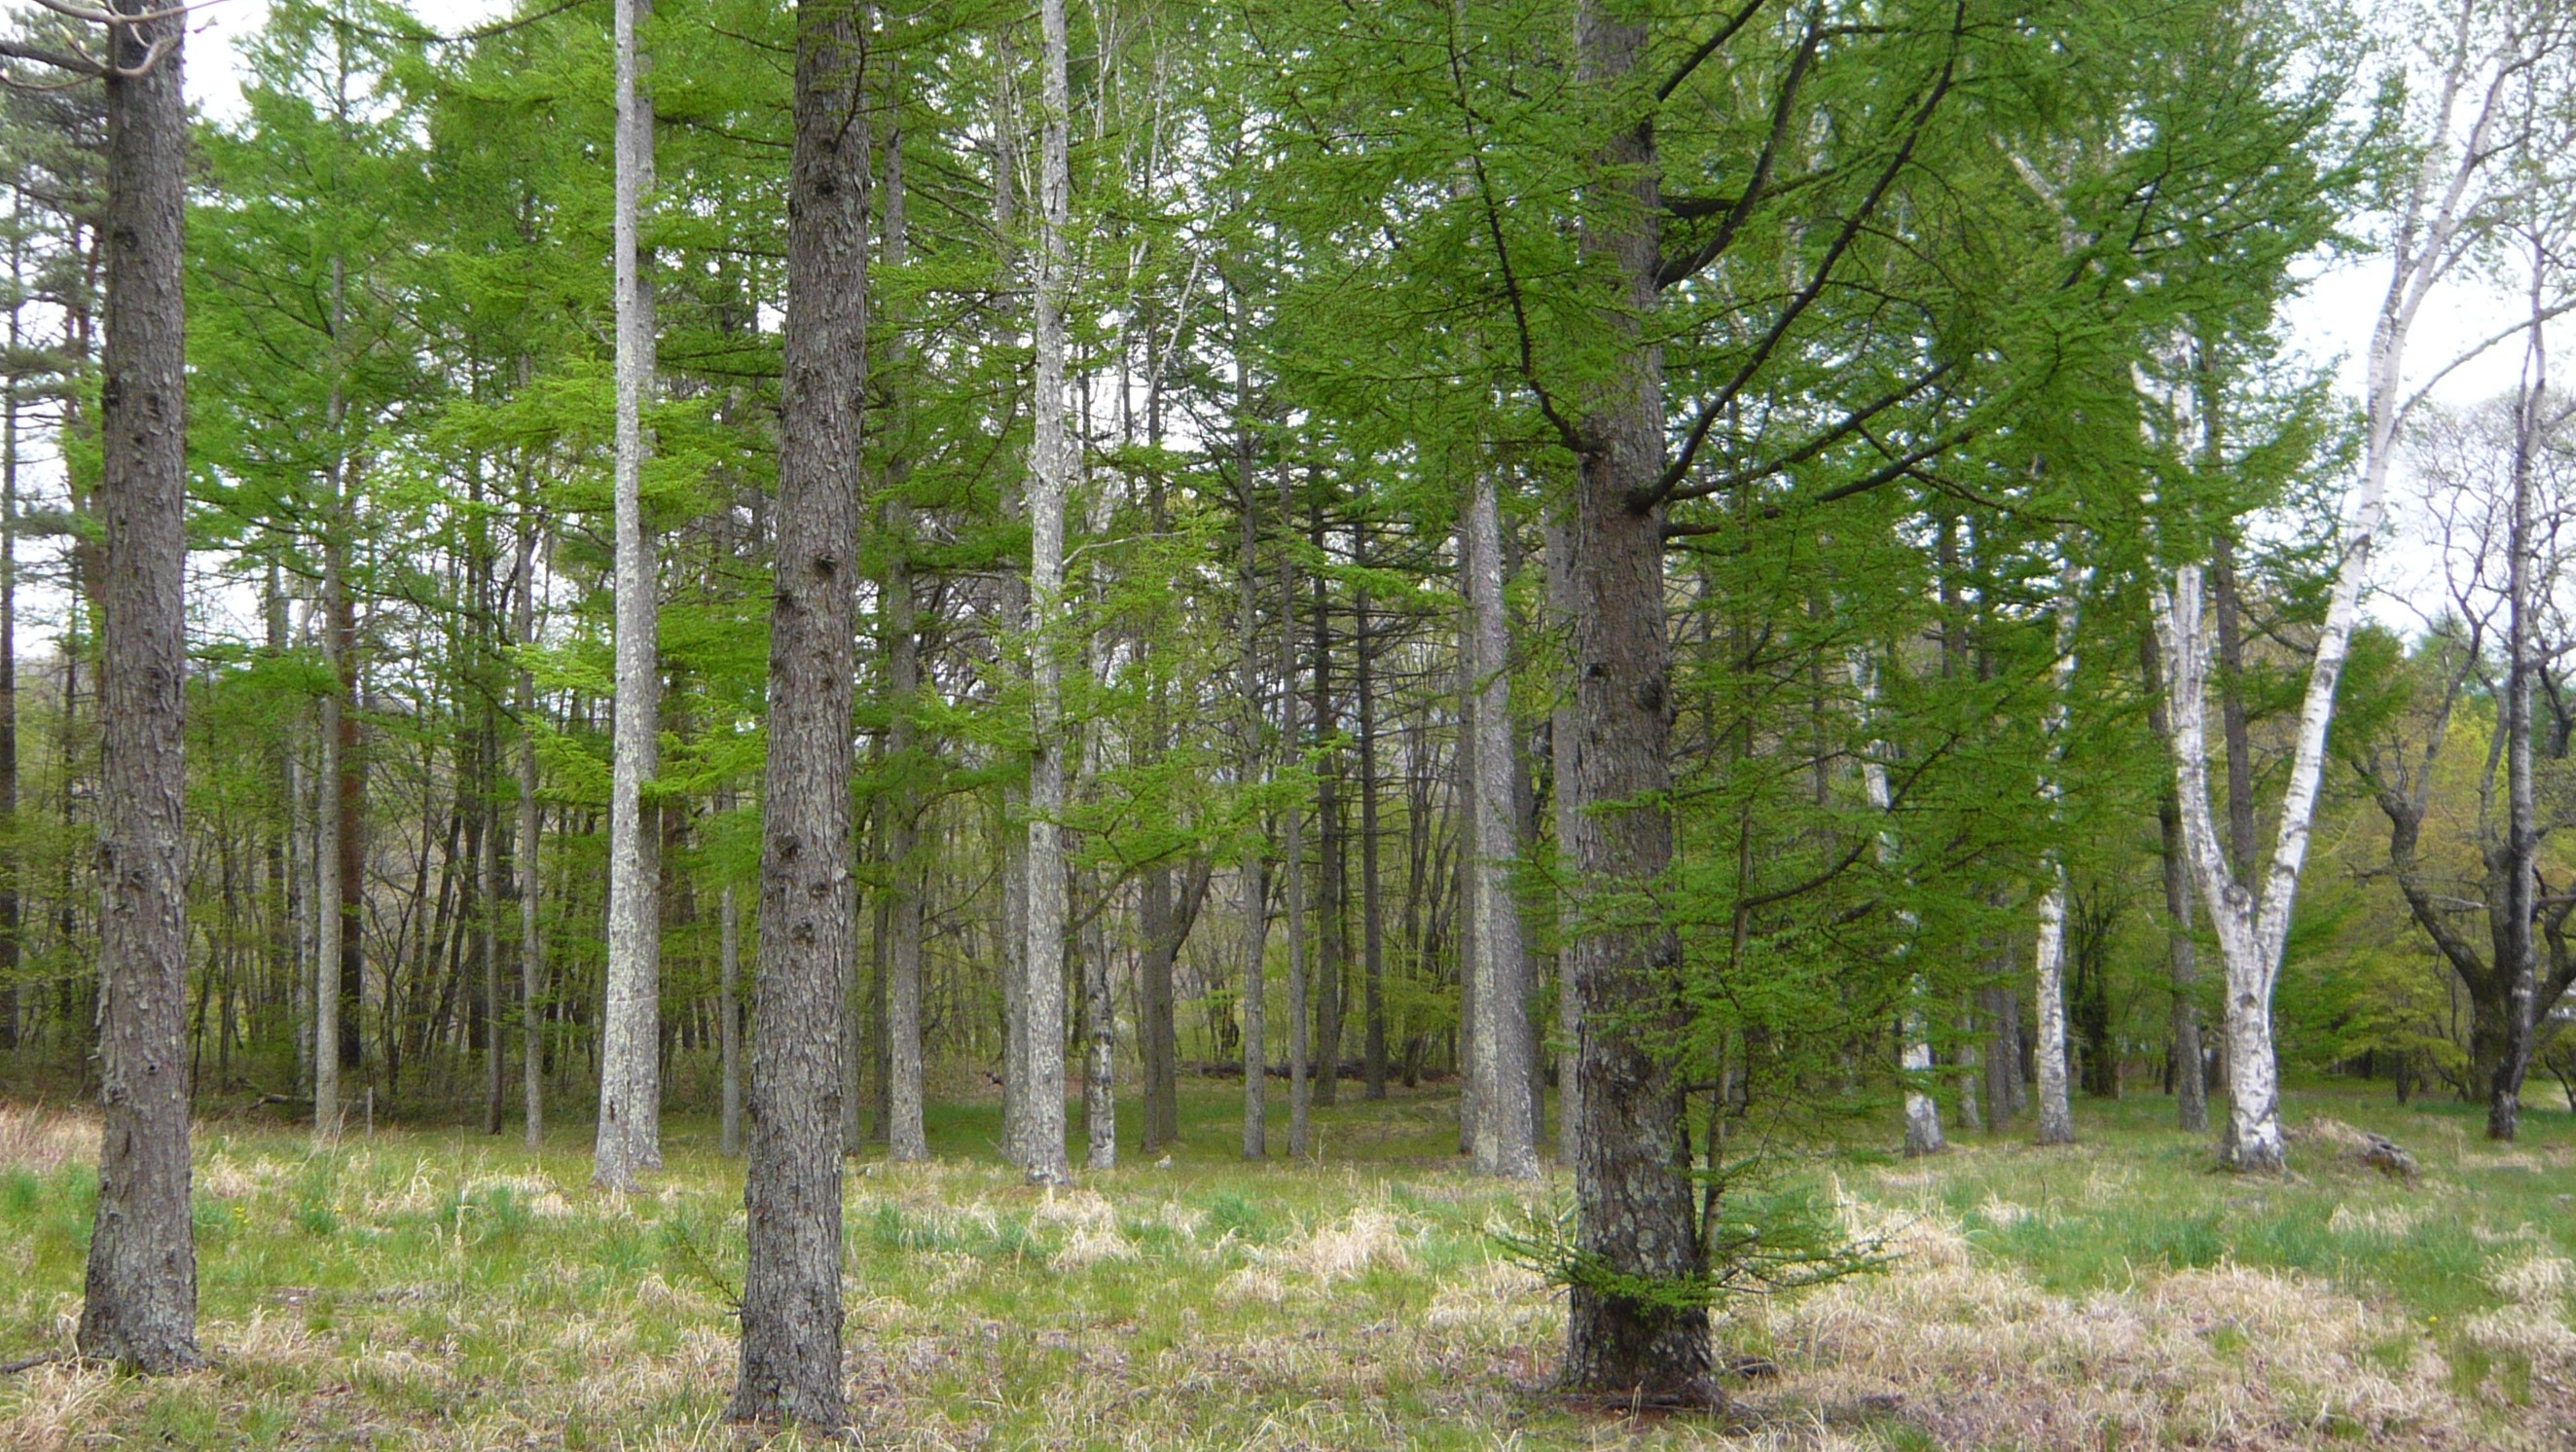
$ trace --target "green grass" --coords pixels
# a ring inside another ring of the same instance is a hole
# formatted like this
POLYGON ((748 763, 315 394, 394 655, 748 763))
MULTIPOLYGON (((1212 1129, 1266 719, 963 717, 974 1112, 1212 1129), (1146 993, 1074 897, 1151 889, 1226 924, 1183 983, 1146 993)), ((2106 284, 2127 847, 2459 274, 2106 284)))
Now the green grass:
MULTIPOLYGON (((2078 1105, 2081 1145, 2043 1153, 2006 1134, 1911 1164, 1864 1145, 1810 1172, 1902 1257, 1890 1273, 1785 1304, 1747 1306, 1723 1330, 1729 1345, 1775 1358, 1783 1375, 1747 1385, 1729 1418, 1630 1422, 1543 1396, 1564 1336, 1561 1304, 1493 1253, 1485 1227, 1566 1193, 1564 1181, 1519 1191, 1474 1181, 1457 1166, 1451 1101, 1429 1092, 1317 1111, 1322 1164, 1246 1166, 1233 1154, 1239 1090, 1193 1084, 1171 1168, 1132 1165, 1053 1194, 1024 1187, 991 1160, 993 1104, 944 1104, 930 1118, 936 1166, 860 1165, 847 1184, 851 1397, 870 1445, 1011 1447, 2157 1446, 2235 1439, 2242 1445, 2563 1445, 2576 1429, 2563 1353, 2576 1246, 2576 1122, 2540 1108, 2511 1152, 2483 1145, 2475 1112, 2319 1089, 2292 1096, 2291 1123, 2322 1113, 2392 1135, 2425 1162, 2420 1184, 2396 1184, 2304 1138, 2284 1179, 2245 1180, 2212 1173, 2206 1141, 2172 1131, 2163 1098, 2078 1105)), ((0 1445, 218 1447, 718 1446, 736 1441, 720 1418, 734 1368, 730 1305, 742 1273, 739 1164, 715 1156, 711 1124, 679 1117, 665 1127, 666 1172, 623 1203, 589 1194, 586 1126, 571 1124, 540 1153, 461 1131, 384 1131, 319 1153, 296 1131, 237 1122, 201 1125, 197 1147, 201 1321, 214 1372, 161 1382, 56 1366, 0 1381, 0 1445)), ((0 1165, 0 1360, 64 1344, 77 1306, 95 1180, 82 1165, 0 1165)))

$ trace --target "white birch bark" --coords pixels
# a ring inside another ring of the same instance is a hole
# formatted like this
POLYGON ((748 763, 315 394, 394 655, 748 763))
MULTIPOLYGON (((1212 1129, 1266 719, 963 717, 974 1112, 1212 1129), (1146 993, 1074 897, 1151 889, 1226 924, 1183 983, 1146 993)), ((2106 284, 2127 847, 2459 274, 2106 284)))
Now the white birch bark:
POLYGON ((2390 278, 2379 307, 2367 364, 2363 470, 2342 529, 2342 553, 2309 677, 2271 858, 2256 885, 2238 880, 2218 842, 2207 796, 2208 750, 2203 699, 2208 649, 2199 565, 2180 566, 2171 591, 2157 590, 2156 615, 2166 659, 2172 740, 2187 851, 2225 963, 2229 1107, 2218 1155, 2224 1167, 2272 1171, 2285 1163, 2270 1010, 2315 813, 2335 695, 2404 423, 2433 383, 2507 334, 2474 345, 2409 392, 2404 364, 2412 328, 2432 292, 2473 255, 2472 244, 2512 178, 2494 180, 2502 132, 2513 125, 2514 81, 2540 53, 2565 44, 2560 26, 2526 29, 2518 15, 2492 30, 2488 5, 2462 0, 2448 9, 2448 33, 2427 33, 2421 47, 2435 62, 2422 164, 2392 211, 2388 248, 2390 278))
MULTIPOLYGON (((1909 1004, 1905 1012, 1900 1067, 1910 1075, 1904 1101, 1906 1123, 1905 1152, 1909 1157, 1936 1153, 1946 1148, 1938 1101, 1915 1086, 1927 1079, 1934 1066, 1922 1005, 1928 990, 1919 972, 1909 979, 1909 1004)), ((1885 743, 1872 739, 1862 756, 1862 771, 1866 800, 1883 823, 1876 835, 1876 855, 1883 867, 1895 863, 1899 848, 1890 817, 1892 798, 1884 757, 1885 743)), ((1850 667, 1864 727, 1870 726, 1876 700, 1876 669, 1864 654, 1854 653, 1850 667)), ((1899 923, 1909 941, 1899 950, 1910 953, 1918 919, 1909 909, 1899 913, 1899 923)))
MULTIPOLYGON (((2064 987, 2064 930, 2067 890, 2066 870, 2054 844, 2044 855, 2043 871, 2048 879, 2039 905, 2035 968, 2037 1089, 2038 1113, 2033 1140, 2042 1146, 2074 1142, 2069 1095, 2064 987)), ((2057 776, 2071 713, 2069 698, 2076 667, 2075 650, 2080 573, 2071 556, 2063 565, 2056 611, 2056 651, 2052 700, 2046 717, 2047 763, 2040 785, 2041 798, 2049 805, 2052 829, 2062 790, 2057 776)))
POLYGON ((1528 1085, 1533 1069, 1533 1041, 1527 1003, 1527 961, 1518 904, 1512 892, 1511 869, 1520 854, 1515 804, 1507 642, 1498 497, 1491 471, 1479 467, 1472 478, 1463 537, 1468 600, 1468 663, 1475 710, 1468 744, 1473 781, 1470 889, 1476 926, 1472 967, 1477 1016, 1469 1054, 1476 1112, 1472 1126, 1473 1163, 1477 1173, 1513 1179, 1536 1179, 1539 1169, 1528 1085))
POLYGON ((1028 887, 1024 999, 1029 1078, 1020 1166, 1032 1182, 1061 1183, 1071 1178, 1065 1150, 1065 994, 1063 978, 1066 884, 1060 822, 1065 804, 1065 748, 1058 641, 1066 622, 1063 586, 1064 519, 1071 463, 1067 426, 1065 309, 1069 268, 1067 237, 1069 189, 1065 15, 1062 0, 1044 0, 1040 8, 1044 47, 1040 167, 1040 230, 1035 313, 1036 376, 1028 506, 1031 529, 1030 616, 1033 711, 1027 861, 1028 887))
POLYGON ((616 405, 613 504, 615 543, 615 672, 605 1008, 602 1020, 600 1101, 593 1182, 604 1189, 633 1190, 640 1171, 659 1167, 658 1128, 658 887, 653 836, 642 813, 642 787, 657 771, 658 681, 655 564, 642 513, 640 478, 646 447, 641 415, 654 367, 654 308, 640 253, 638 208, 653 184, 653 106, 638 84, 637 31, 649 16, 649 0, 618 0, 615 13, 616 119, 613 239, 616 325, 616 405))

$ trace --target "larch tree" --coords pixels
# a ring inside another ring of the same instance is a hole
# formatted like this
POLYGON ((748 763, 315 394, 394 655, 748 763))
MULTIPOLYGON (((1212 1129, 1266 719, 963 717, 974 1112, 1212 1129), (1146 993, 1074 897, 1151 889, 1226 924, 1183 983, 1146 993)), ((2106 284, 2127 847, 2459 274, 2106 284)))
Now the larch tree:
POLYGON ((615 11, 615 165, 612 242, 615 298, 615 418, 613 508, 615 591, 615 668, 606 975, 594 1183, 615 1190, 634 1190, 639 1172, 659 1167, 659 911, 657 837, 643 811, 643 790, 656 770, 660 684, 657 644, 657 586, 653 547, 647 535, 640 480, 647 447, 642 416, 655 368, 655 312, 651 282, 643 270, 639 209, 654 186, 654 103, 640 83, 639 29, 649 18, 649 0, 618 0, 615 11))

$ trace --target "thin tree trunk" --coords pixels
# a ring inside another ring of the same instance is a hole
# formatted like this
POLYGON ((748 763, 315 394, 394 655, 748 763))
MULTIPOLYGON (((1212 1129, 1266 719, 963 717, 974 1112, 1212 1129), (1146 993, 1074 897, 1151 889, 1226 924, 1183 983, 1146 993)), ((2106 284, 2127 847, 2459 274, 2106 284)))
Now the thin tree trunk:
MULTIPOLYGON (((515 686, 519 725, 517 747, 518 894, 520 913, 520 1011, 524 1134, 529 1150, 540 1148, 543 1132, 543 1092, 542 1005, 544 961, 540 914, 540 815, 536 750, 537 702, 531 670, 523 662, 515 686)), ((519 524, 515 611, 517 635, 524 658, 535 642, 534 576, 537 552, 536 529, 532 515, 519 524)))
POLYGON ((183 1057, 187 982, 184 861, 185 551, 184 317, 181 279, 187 126, 180 79, 184 15, 135 0, 116 0, 120 14, 152 17, 109 28, 107 92, 107 331, 103 364, 99 508, 104 529, 101 822, 97 851, 102 888, 100 948, 102 1135, 97 1198, 77 1343, 82 1355, 167 1374, 203 1364, 195 1342, 196 1271, 190 1210, 189 1100, 183 1057))
POLYGON ((656 570, 640 497, 640 474, 648 445, 642 419, 655 365, 653 291, 645 272, 638 226, 642 200, 654 187, 654 104, 639 83, 638 31, 649 20, 650 0, 618 0, 615 11, 616 105, 614 252, 616 320, 615 529, 615 673, 605 1005, 601 1025, 601 1082, 593 1184, 619 1192, 637 1189, 639 1172, 659 1167, 659 924, 657 842, 642 813, 642 787, 657 771, 658 697, 656 570))
MULTIPOLYGON (((1305 1159, 1311 1154, 1311 1103, 1308 964, 1305 939, 1307 906, 1304 883, 1303 802, 1291 796, 1284 805, 1285 924, 1288 972, 1290 1112, 1289 1151, 1292 1158, 1305 1159)), ((1283 466, 1278 475, 1280 639, 1278 666, 1281 688, 1281 766, 1288 769, 1301 759, 1306 745, 1298 685, 1296 571, 1292 544, 1295 518, 1288 475, 1283 466)))
POLYGON ((792 1421, 829 1433, 845 1425, 842 1355, 839 985, 854 935, 853 892, 844 857, 850 837, 848 736, 854 684, 855 555, 865 371, 869 130, 862 85, 863 13, 855 0, 802 0, 798 7, 780 454, 769 679, 769 743, 764 786, 759 955, 749 1106, 750 1138, 745 1194, 748 1255, 741 1306, 741 1363, 730 1414, 735 1420, 792 1421))
MULTIPOLYGON (((2064 982, 2067 873, 2054 845, 2043 856, 2042 870, 2047 876, 2038 910, 2035 980, 2038 1115, 2034 1141, 2042 1146, 2074 1142, 2069 1094, 2064 982)), ((2070 694, 2076 669, 2075 649, 2080 571, 2072 558, 2072 537, 2064 544, 2071 557, 2062 562, 2056 616, 2052 699, 2046 713, 2047 750, 2040 790, 2054 823, 2061 790, 2059 779, 2071 714, 2070 694)))
MULTIPOLYGON (((1355 702, 1357 720, 1361 837, 1365 1097, 1372 1101, 1386 1098, 1387 1050, 1383 977, 1384 942, 1380 861, 1379 786, 1373 670, 1373 625, 1367 593, 1358 595, 1355 634, 1355 702)), ((1355 547, 1355 564, 1365 567, 1364 553, 1355 547)))

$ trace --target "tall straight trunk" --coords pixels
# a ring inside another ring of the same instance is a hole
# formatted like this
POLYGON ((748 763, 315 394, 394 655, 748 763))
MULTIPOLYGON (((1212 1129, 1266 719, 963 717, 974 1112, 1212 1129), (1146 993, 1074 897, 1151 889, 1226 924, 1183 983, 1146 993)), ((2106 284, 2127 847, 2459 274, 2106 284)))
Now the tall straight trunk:
MULTIPOLYGON (((1288 980, 1290 1108, 1289 1150, 1292 1158, 1306 1158, 1311 1150, 1311 1107, 1309 997, 1304 871, 1303 802, 1292 797, 1284 804, 1284 898, 1288 980)), ((1292 543, 1295 517, 1288 474, 1283 466, 1278 476, 1280 633, 1278 663, 1281 692, 1281 765, 1286 768, 1301 760, 1306 746, 1298 684, 1296 569, 1292 543)))
MULTIPOLYGON (((1914 1081, 1930 1077, 1934 1060, 1928 1036, 1928 988, 1919 971, 1908 980, 1908 1004, 1901 1018, 1900 1066, 1909 1077, 1904 1100, 1906 1127, 1904 1150, 1909 1157, 1937 1153, 1947 1148, 1937 1101, 1914 1081)), ((1899 843, 1888 819, 1893 801, 1886 768, 1884 741, 1872 740, 1861 757, 1865 796, 1873 813, 1882 820, 1875 846, 1880 865, 1893 869, 1899 865, 1899 843)), ((1876 666, 1857 652, 1850 665, 1865 727, 1870 726, 1877 695, 1876 666)), ((1899 910, 1899 924, 1907 940, 1899 946, 1909 954, 1919 924, 1912 910, 1899 910)))
MULTIPOLYGON (((1258 639, 1259 542, 1258 489, 1253 478, 1254 450, 1246 367, 1239 346, 1236 359, 1237 413, 1235 478, 1239 493, 1240 544, 1238 613, 1240 702, 1243 736, 1239 786, 1248 794, 1254 790, 1266 766, 1258 639)), ((1263 845, 1256 839, 1247 844, 1240 870, 1244 943, 1238 999, 1241 1057, 1243 1071, 1242 1152, 1246 1159, 1266 1158, 1266 947, 1268 932, 1267 863, 1263 845)))
POLYGON ((601 1086, 595 1146, 594 1185, 620 1191, 636 1189, 639 1172, 659 1167, 659 925, 657 840, 641 809, 643 787, 656 771, 659 691, 655 562, 643 512, 639 480, 647 447, 642 417, 655 365, 655 308, 651 284, 644 271, 638 219, 643 199, 654 187, 654 107, 639 83, 638 30, 649 20, 650 0, 617 0, 614 17, 616 118, 613 241, 616 315, 615 532, 615 682, 609 836, 606 998, 601 1024, 601 1086))
MULTIPOLYGON (((1386 1097, 1387 1053, 1383 976, 1384 937, 1380 861, 1379 789, 1372 627, 1368 596, 1364 590, 1357 597, 1355 635, 1355 696, 1360 805, 1365 1098, 1379 1101, 1386 1097)), ((1365 566, 1365 555, 1355 547, 1355 564, 1365 566)))
POLYGON ((1031 543, 1029 586, 1030 664, 1034 715, 1030 750, 1027 872, 1028 894, 1023 1000, 1028 1058, 1027 1106, 1015 1162, 1033 1183, 1063 1183, 1071 1178, 1065 1150, 1065 1002, 1066 874, 1061 822, 1066 803, 1067 734, 1062 712, 1060 644, 1067 620, 1063 583, 1065 513, 1074 461, 1067 429, 1065 308, 1070 264, 1066 30, 1063 0, 1042 0, 1040 11, 1043 51, 1038 272, 1035 293, 1035 392, 1028 502, 1031 543))
MULTIPOLYGON (((1644 892, 1669 870, 1673 842, 1668 755, 1671 709, 1660 507, 1638 508, 1664 471, 1664 414, 1660 350, 1644 330, 1657 309, 1659 176, 1652 129, 1642 122, 1612 137, 1593 158, 1592 214, 1577 245, 1623 281, 1623 295, 1598 312, 1599 335, 1622 365, 1586 398, 1568 549, 1575 686, 1572 871, 1582 893, 1617 897, 1644 892)), ((1606 1271, 1652 1283, 1697 1283, 1707 1264, 1694 1213, 1685 1083, 1667 1049, 1680 1036, 1680 942, 1667 924, 1587 911, 1571 955, 1580 1022, 1577 1074, 1586 1127, 1576 1164, 1579 1250, 1606 1271)), ((1597 1283, 1572 1289, 1565 1382, 1573 1389, 1703 1401, 1712 1394, 1712 1341, 1705 1309, 1668 1307, 1597 1283)), ((1606 95, 1632 84, 1646 52, 1645 27, 1586 0, 1578 9, 1576 47, 1580 80, 1606 95)))
POLYGON ((314 806, 317 939, 314 963, 314 1126, 317 1137, 327 1141, 338 1137, 341 1121, 343 939, 349 925, 343 881, 347 857, 341 840, 348 827, 343 786, 350 774, 342 765, 348 739, 344 721, 347 672, 339 602, 346 589, 336 501, 325 525, 322 634, 329 678, 319 711, 320 758, 314 806))
MULTIPOLYGON (((523 662, 514 687, 519 719, 516 762, 517 793, 518 893, 520 916, 519 982, 524 1135, 531 1151, 541 1146, 543 1131, 543 1066, 541 1005, 543 995, 544 961, 540 914, 540 814, 536 749, 537 702, 532 673, 523 662)), ((536 638, 534 579, 537 556, 536 528, 532 518, 523 518, 519 526, 515 611, 517 636, 524 658, 536 638)))
POLYGON ((1114 1076, 1115 1066, 1115 1024, 1111 985, 1108 916, 1105 906, 1094 913, 1086 930, 1082 960, 1083 1007, 1082 1032, 1086 1048, 1084 1071, 1084 1119, 1087 1169, 1104 1170, 1116 1167, 1114 1076))
POLYGON ((1471 908, 1476 923, 1474 975, 1477 1018, 1470 1072, 1476 1114, 1473 1161, 1478 1173, 1522 1180, 1538 1176, 1537 1126, 1528 1089, 1535 1061, 1528 1009, 1528 965, 1511 871, 1520 854, 1509 685, 1508 630, 1503 595, 1503 555, 1497 491, 1491 469, 1478 467, 1471 482, 1464 531, 1469 627, 1466 645, 1474 708, 1469 773, 1474 783, 1471 829, 1471 908))
MULTIPOLYGON (((2035 974, 2038 1116, 2034 1138, 2041 1146, 2074 1142, 2069 1094, 2064 983, 2067 874, 2056 847, 2045 853, 2042 868, 2046 876, 2039 906, 2035 974)), ((2051 806, 2052 827, 2061 790, 2058 778, 2071 714, 2069 695, 2074 679, 2079 570, 2071 558, 2063 563, 2056 612, 2056 649, 2052 699, 2046 714, 2048 744, 2039 795, 2051 806)))
MULTIPOLYGON (((25 988, 19 977, 21 950, 20 852, 18 846, 18 742, 16 690, 16 550, 19 448, 17 383, 13 374, 0 389, 0 983, 7 987, 0 999, 0 1048, 17 1049, 23 1029, 25 988)), ((22 230, 13 224, 9 246, 11 286, 7 344, 12 357, 18 356, 22 343, 22 314, 25 304, 22 230)), ((14 204, 13 223, 23 218, 23 199, 14 204)))
MULTIPOLYGON (((1314 1042, 1319 1063, 1313 1102, 1328 1106, 1337 1102, 1343 1014, 1341 988, 1346 956, 1344 896, 1347 887, 1336 753, 1319 762, 1316 804, 1318 827, 1319 877, 1316 906, 1319 917, 1314 1002, 1314 1042)), ((1314 618, 1313 717, 1319 743, 1335 735, 1330 678, 1329 600, 1325 572, 1318 568, 1310 578, 1314 618)), ((1320 558, 1326 544, 1321 498, 1309 501, 1311 543, 1320 558)))
POLYGON ((499 946, 501 827, 496 808, 498 797, 498 730, 488 711, 479 748, 479 800, 474 808, 482 824, 476 893, 477 943, 482 979, 482 1047, 486 1081, 484 1133, 496 1136, 502 1131, 506 1090, 503 1017, 500 1011, 502 988, 499 946))
POLYGON ((2535 1015, 2541 1009, 2535 923, 2540 911, 2537 860, 2541 839, 2537 821, 2532 752, 2532 699, 2534 679, 2534 476, 2558 407, 2549 397, 2544 326, 2549 315, 2543 289, 2550 269, 2536 246, 2530 272, 2529 317, 2523 374, 2515 398, 2507 579, 2507 681, 2502 707, 2507 806, 2504 839, 2489 848, 2491 880, 2500 880, 2490 924, 2496 971, 2507 987, 2508 1036, 2486 1086, 2488 1139, 2510 1142, 2517 1136, 2521 1089, 2534 1047, 2535 1015))
MULTIPOLYGON (((904 494, 910 463, 899 430, 887 463, 884 514, 887 560, 883 594, 886 618, 889 707, 888 755, 899 784, 889 812, 888 849, 893 878, 887 941, 885 1128, 890 1157, 903 1163, 929 1159, 924 1122, 925 1071, 921 1033, 922 943, 928 871, 921 849, 917 708, 921 676, 921 648, 911 554, 915 536, 914 510, 904 494)), ((901 132, 896 129, 884 142, 883 239, 885 264, 898 269, 909 262, 901 132)), ((886 331, 887 364, 900 369, 908 358, 908 346, 899 327, 886 331)))
MULTIPOLYGON (((1026 1010, 1028 906, 1026 788, 1018 783, 1005 783, 1001 793, 1001 918, 1004 1055, 1001 1151, 1004 1161, 1019 1165, 1033 1103, 1026 1010)), ((1016 201, 1019 171, 1020 123, 1016 83, 1018 68, 1015 19, 995 36, 993 210, 998 252, 997 283, 1007 287, 1016 284, 1016 201)), ((1002 630, 1022 630, 1029 603, 1029 580, 1023 575, 1006 573, 1000 585, 1002 630)), ((1026 518, 1028 477, 1025 472, 1005 479, 1002 506, 1005 518, 1015 523, 1026 518)))
POLYGON ((1172 955, 1163 946, 1172 940, 1172 920, 1175 915, 1173 874, 1168 862, 1158 861, 1145 868, 1139 885, 1138 920, 1143 943, 1138 968, 1140 1089, 1141 1113, 1139 1148, 1149 1156, 1178 1138, 1177 1107, 1177 1052, 1172 955))
POLYGON ((730 883, 721 888, 720 919, 718 1024, 721 1068, 719 1153, 728 1158, 741 1154, 742 1108, 740 970, 740 915, 737 889, 730 883))
POLYGON ((856 541, 865 371, 869 130, 862 85, 863 14, 856 0, 801 0, 797 12, 781 431, 769 678, 769 743, 764 784, 759 953, 749 1100, 750 1139, 745 1191, 748 1255, 741 1306, 741 1362, 729 1415, 738 1420, 791 1421, 829 1432, 846 1425, 842 1372, 839 986, 854 936, 854 894, 847 869, 856 541))
MULTIPOLYGON (((1566 1168, 1576 1164, 1584 1130, 1578 1055, 1581 1020, 1574 980, 1577 895, 1560 887, 1557 894, 1557 992, 1558 1164, 1566 1168)), ((1559 871, 1551 875, 1563 879, 1577 827, 1571 786, 1578 729, 1568 675, 1558 691, 1549 726, 1555 843, 1559 871)), ((1574 588, 1569 568, 1570 524, 1560 510, 1548 518, 1543 543, 1551 638, 1561 653, 1572 631, 1574 588)), ((1570 657, 1557 660, 1559 672, 1570 670, 1570 657)))
MULTIPOLYGON (((2169 1027, 2178 1128, 2198 1134, 2207 1130, 2207 1092, 2197 991, 2198 969, 2188 862, 2182 836, 2181 806, 2174 787, 2168 782, 2158 799, 2159 838, 2167 930, 2168 981, 2170 990, 2169 1027)), ((2159 741, 2170 737, 2169 714, 2163 692, 2165 674, 2153 629, 2141 638, 2141 672, 2150 695, 2149 726, 2159 741)))
POLYGON ((186 969, 183 718, 186 674, 184 587, 185 434, 182 257, 187 126, 180 75, 184 16, 137 0, 115 0, 120 14, 154 17, 109 28, 107 89, 106 316, 101 431, 104 464, 96 502, 104 525, 101 821, 99 834, 102 1134, 97 1196, 77 1344, 82 1356, 171 1373, 203 1364, 195 1342, 196 1271, 190 1211, 189 1095, 183 1058, 186 969))

